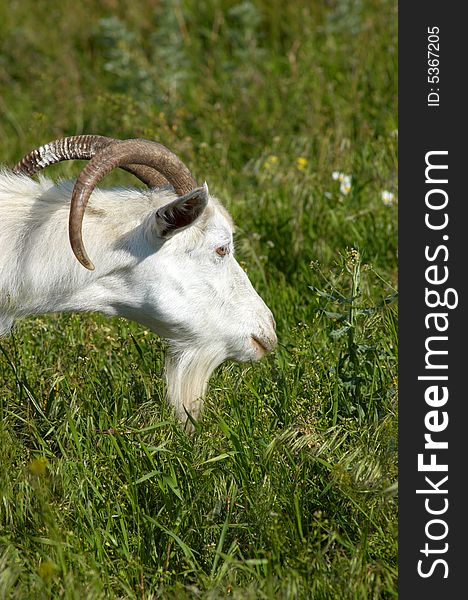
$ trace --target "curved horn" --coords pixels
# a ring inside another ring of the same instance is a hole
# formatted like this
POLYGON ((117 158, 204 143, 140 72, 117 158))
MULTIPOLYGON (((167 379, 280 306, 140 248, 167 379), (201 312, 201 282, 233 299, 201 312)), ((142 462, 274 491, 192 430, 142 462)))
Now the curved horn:
POLYGON ((72 249, 79 262, 91 271, 94 267, 85 250, 82 235, 82 223, 86 206, 90 196, 96 186, 102 178, 115 168, 127 165, 144 165, 161 173, 173 187, 177 195, 182 196, 197 187, 197 183, 188 169, 176 155, 159 143, 141 139, 131 139, 111 144, 102 149, 83 169, 77 179, 72 193, 69 222, 69 236, 72 249))
MULTIPOLYGON (((91 159, 100 151, 110 145, 122 141, 110 137, 98 135, 80 135, 62 138, 52 141, 33 150, 21 159, 13 168, 13 172, 17 174, 24 174, 31 176, 50 165, 66 160, 81 159, 91 159)), ((168 183, 164 176, 153 169, 144 165, 128 164, 119 166, 137 177, 149 187, 160 187, 168 183)))

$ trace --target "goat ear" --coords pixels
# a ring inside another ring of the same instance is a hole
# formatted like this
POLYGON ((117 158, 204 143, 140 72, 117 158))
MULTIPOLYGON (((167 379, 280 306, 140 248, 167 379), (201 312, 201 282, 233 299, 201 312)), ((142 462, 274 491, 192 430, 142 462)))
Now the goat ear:
POLYGON ((168 237, 179 229, 189 226, 200 216, 206 207, 209 196, 208 186, 205 181, 203 187, 197 188, 158 209, 155 215, 155 227, 157 234, 161 237, 168 237))

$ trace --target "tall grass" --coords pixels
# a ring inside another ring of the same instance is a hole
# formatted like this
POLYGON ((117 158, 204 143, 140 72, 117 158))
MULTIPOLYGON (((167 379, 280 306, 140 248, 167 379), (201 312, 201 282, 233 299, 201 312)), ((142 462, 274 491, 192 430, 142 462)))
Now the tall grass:
MULTIPOLYGON (((0 598, 311 598, 396 598, 397 352, 396 259, 396 205, 382 202, 381 191, 396 193, 397 146, 396 75, 396 3, 384 0, 318 2, 147 0, 137 2, 28 0, 0 4, 0 161, 11 165, 32 147, 56 137, 86 132, 155 139, 171 147, 229 208, 237 224, 237 256, 276 317, 280 346, 273 356, 256 365, 224 364, 210 382, 205 414, 193 438, 180 431, 164 401, 162 370, 165 342, 133 323, 91 315, 54 315, 19 322, 12 336, 0 341, 0 598), (334 171, 351 175, 351 188, 344 194, 334 171)), ((74 177, 81 165, 66 162, 49 169, 51 176, 74 177)), ((106 183, 134 183, 126 174, 111 174, 106 183)))

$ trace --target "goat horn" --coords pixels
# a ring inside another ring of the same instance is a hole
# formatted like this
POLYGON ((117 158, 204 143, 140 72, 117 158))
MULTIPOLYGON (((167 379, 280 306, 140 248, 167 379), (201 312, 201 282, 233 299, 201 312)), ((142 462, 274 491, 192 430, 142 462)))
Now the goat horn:
MULTIPOLYGON (((24 174, 31 176, 50 165, 67 160, 80 159, 85 160, 93 158, 97 153, 111 144, 122 141, 113 138, 99 135, 79 135, 62 138, 52 141, 33 150, 21 159, 13 168, 13 172, 17 174, 24 174)), ((165 177, 157 171, 145 165, 129 164, 119 166, 137 177, 149 187, 160 187, 168 183, 165 177)))
POLYGON ((82 238, 82 223, 86 206, 90 196, 96 186, 102 178, 115 168, 130 165, 146 166, 161 173, 173 187, 176 194, 182 196, 198 186, 188 169, 177 156, 164 146, 156 142, 142 139, 130 139, 108 145, 92 158, 79 174, 74 187, 71 200, 69 223, 69 236, 72 249, 79 262, 88 269, 93 270, 94 266, 87 255, 82 238))

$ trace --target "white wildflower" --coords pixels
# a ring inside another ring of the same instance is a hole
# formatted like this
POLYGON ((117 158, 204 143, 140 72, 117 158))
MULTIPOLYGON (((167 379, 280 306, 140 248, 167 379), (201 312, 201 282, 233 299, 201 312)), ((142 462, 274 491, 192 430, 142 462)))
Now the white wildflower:
POLYGON ((347 195, 351 190, 351 176, 344 173, 335 170, 332 174, 332 178, 340 182, 340 191, 343 195, 347 195))
POLYGON ((381 191, 381 197, 384 205, 387 206, 392 206, 396 203, 396 199, 394 194, 393 193, 386 190, 381 191))
POLYGON ((351 190, 351 176, 342 174, 344 178, 340 179, 340 191, 343 195, 347 195, 351 190))

